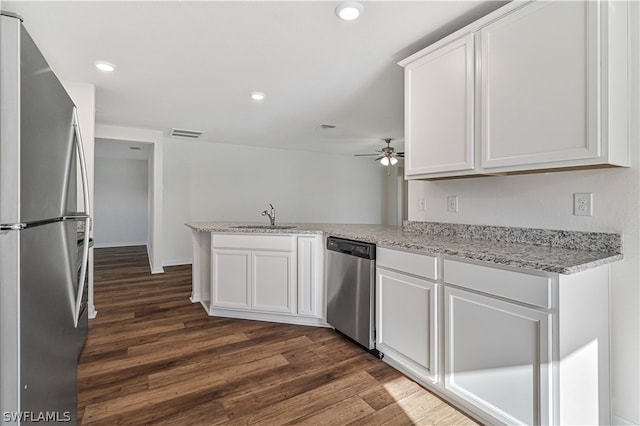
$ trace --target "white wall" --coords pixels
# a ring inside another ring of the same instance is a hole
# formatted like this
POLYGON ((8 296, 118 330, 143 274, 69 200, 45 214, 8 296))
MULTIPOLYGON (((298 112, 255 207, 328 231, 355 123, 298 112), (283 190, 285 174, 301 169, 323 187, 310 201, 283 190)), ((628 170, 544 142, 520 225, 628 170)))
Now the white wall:
POLYGON ((164 145, 164 207, 165 265, 190 262, 192 249, 189 231, 183 223, 202 221, 245 221, 268 223, 268 219, 259 215, 271 202, 275 207, 278 222, 382 223, 386 213, 383 179, 387 178, 380 166, 369 159, 308 152, 279 150, 218 143, 187 141, 165 138, 164 145))
POLYGON ((633 166, 628 169, 614 169, 529 175, 474 178, 431 182, 409 181, 409 216, 410 220, 575 230, 617 232, 623 235, 625 260, 612 266, 612 363, 613 411, 615 415, 636 424, 638 420, 640 364, 640 296, 639 292, 640 272, 640 239, 640 182, 637 137, 633 147, 633 166), (592 192, 594 217, 573 216, 573 196, 574 192, 592 192), (459 213, 446 213, 446 195, 458 195, 459 213), (419 197, 425 197, 426 212, 417 212, 417 206, 419 197))
POLYGON ((94 235, 95 247, 106 247, 140 245, 148 245, 148 202, 149 198, 148 161, 142 160, 97 157, 95 163, 95 184, 94 235))
POLYGON ((625 260, 612 266, 612 364, 613 410, 614 414, 633 423, 638 424, 640 349, 639 345, 640 329, 640 298, 639 289, 640 275, 639 230, 640 194, 640 177, 638 171, 638 144, 634 143, 633 152, 634 163, 632 168, 513 176, 474 178, 431 182, 409 181, 409 220, 577 230, 617 232, 623 234, 625 260), (576 192, 592 192, 594 217, 578 217, 572 215, 573 201, 572 195, 576 192), (458 195, 459 213, 446 213, 446 195, 458 195), (420 196, 426 199, 426 212, 417 212, 417 206, 420 196))
MULTIPOLYGON (((631 49, 632 61, 630 151, 632 161, 631 168, 551 173, 546 174, 474 178, 431 182, 409 181, 409 219, 413 220, 576 230, 617 232, 623 235, 625 260, 612 265, 611 308, 612 330, 612 407, 615 424, 640 424, 640 188, 640 48, 639 28, 632 27, 636 47, 631 49), (577 192, 593 192, 593 217, 573 217, 573 193, 577 192), (459 213, 446 213, 446 195, 457 195, 459 199, 459 213), (417 211, 418 201, 422 196, 426 202, 426 212, 417 211)), ((637 17, 640 13, 640 7, 636 2, 633 10, 637 17)))

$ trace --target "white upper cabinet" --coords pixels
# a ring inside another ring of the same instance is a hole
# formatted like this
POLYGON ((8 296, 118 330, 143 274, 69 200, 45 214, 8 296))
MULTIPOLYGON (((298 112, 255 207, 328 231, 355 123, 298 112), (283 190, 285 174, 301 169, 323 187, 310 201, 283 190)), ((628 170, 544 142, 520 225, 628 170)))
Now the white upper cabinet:
POLYGON ((533 1, 511 3, 401 62, 405 69, 405 91, 406 177, 422 179, 544 170, 629 165, 628 90, 629 3, 625 1, 533 1), (462 55, 461 42, 468 51, 462 55), (462 56, 471 63, 464 64, 462 56))
POLYGON ((469 170, 473 169, 474 137, 473 120, 474 82, 474 50, 473 35, 469 34, 435 50, 406 66, 405 77, 405 100, 406 104, 405 127, 406 175, 410 176, 430 173, 469 170))
POLYGON ((597 130, 597 86, 598 65, 597 51, 597 2, 569 2, 561 1, 536 3, 506 16, 481 30, 481 59, 482 167, 514 166, 572 160, 598 159, 600 153, 597 130))

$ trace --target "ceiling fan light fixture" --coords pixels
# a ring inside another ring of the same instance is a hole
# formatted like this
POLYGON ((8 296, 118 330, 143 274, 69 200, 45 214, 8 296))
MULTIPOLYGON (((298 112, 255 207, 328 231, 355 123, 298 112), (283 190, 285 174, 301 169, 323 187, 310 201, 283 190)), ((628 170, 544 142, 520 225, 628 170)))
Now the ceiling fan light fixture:
POLYGON ((397 164, 400 158, 404 158, 404 152, 397 152, 390 144, 393 139, 391 138, 385 138, 384 141, 387 145, 381 149, 377 150, 375 154, 355 154, 355 156, 376 156, 375 161, 380 161, 380 164, 387 167, 387 174, 391 173, 390 172, 390 166, 397 164))
POLYGON ((343 20, 347 21, 351 21, 357 19, 363 11, 363 7, 361 3, 354 1, 348 1, 340 3, 336 8, 335 12, 338 17, 343 20))

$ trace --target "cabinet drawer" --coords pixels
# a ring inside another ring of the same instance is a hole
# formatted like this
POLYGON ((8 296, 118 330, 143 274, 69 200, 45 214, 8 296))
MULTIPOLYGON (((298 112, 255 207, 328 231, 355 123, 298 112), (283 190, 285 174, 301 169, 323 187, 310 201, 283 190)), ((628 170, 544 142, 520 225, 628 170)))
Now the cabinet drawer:
POLYGON ((547 277, 476 265, 445 259, 443 268, 445 284, 451 284, 502 297, 524 303, 545 308, 551 308, 551 278, 547 277))
POLYGON ((214 234, 212 236, 212 247, 217 248, 234 248, 254 250, 272 250, 293 251, 294 236, 272 235, 249 235, 235 234, 231 235, 225 234, 214 234))
POLYGON ((415 275, 433 280, 437 280, 437 261, 436 257, 397 250, 382 248, 378 247, 376 251, 376 265, 400 271, 404 273, 415 275))

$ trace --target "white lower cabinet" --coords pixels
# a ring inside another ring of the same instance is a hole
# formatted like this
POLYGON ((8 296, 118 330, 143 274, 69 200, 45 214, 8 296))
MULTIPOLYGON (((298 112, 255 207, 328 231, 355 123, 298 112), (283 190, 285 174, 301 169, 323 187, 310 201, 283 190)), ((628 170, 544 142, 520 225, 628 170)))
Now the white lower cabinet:
POLYGON ((213 275, 213 297, 212 304, 215 306, 237 308, 251 308, 251 302, 250 297, 252 284, 251 281, 251 251, 236 249, 213 249, 213 265, 212 269, 213 275))
POLYGON ((376 275, 376 348, 384 354, 383 360, 486 424, 533 425, 571 425, 610 424, 609 349, 609 266, 605 265, 569 275, 533 271, 479 262, 454 259, 443 255, 434 256, 378 247, 376 275))
POLYGON ((533 425, 550 423, 549 402, 551 387, 550 373, 551 347, 549 328, 551 317, 550 313, 525 307, 466 291, 447 287, 444 292, 445 304, 445 388, 460 398, 480 408, 504 423, 533 425))
POLYGON ((550 424, 569 425, 610 424, 609 377, 609 266, 603 266, 568 275, 530 271, 444 258, 443 263, 444 301, 444 393, 479 417, 493 423, 532 425, 550 424))
MULTIPOLYGON (((322 237, 315 235, 310 236, 259 234, 221 234, 213 233, 211 237, 211 259, 210 276, 211 300, 209 305, 205 307, 211 315, 314 325, 326 325, 323 304, 324 289, 322 275, 322 237)), ((203 288, 207 285, 199 284, 198 288, 203 288)))
POLYGON ((213 235, 212 240, 212 254, 213 258, 212 277, 212 306, 217 307, 291 313, 295 311, 295 282, 296 270, 292 257, 295 250, 295 236, 231 235, 213 235))
POLYGON ((377 272, 377 305, 376 346, 379 351, 384 353, 384 360, 398 364, 401 368, 409 370, 423 381, 437 382, 436 326, 437 322, 436 310, 438 294, 437 284, 426 280, 378 267, 377 272))
POLYGON ((284 252, 256 251, 252 253, 252 264, 251 264, 253 291, 252 298, 252 307, 256 309, 274 312, 295 312, 295 268, 292 261, 292 252, 284 252))
POLYGON ((376 287, 376 348, 384 354, 384 361, 406 373, 423 383, 434 383, 438 381, 438 325, 439 285, 434 282, 436 270, 434 257, 382 248, 377 248, 376 287))

